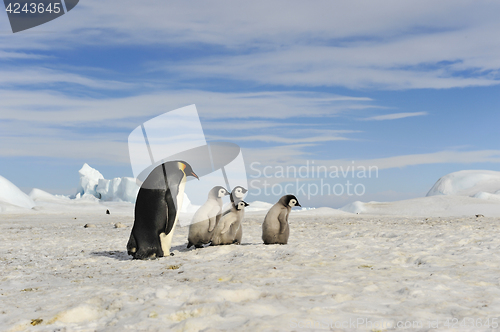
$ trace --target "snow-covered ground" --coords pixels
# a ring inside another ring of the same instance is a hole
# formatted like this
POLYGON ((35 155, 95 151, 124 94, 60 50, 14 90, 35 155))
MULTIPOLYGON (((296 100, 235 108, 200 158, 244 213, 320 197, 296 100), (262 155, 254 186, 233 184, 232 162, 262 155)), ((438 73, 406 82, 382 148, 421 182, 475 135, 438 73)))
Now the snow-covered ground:
MULTIPOLYGON (((429 331, 442 330, 471 331, 489 331, 500 324, 500 245, 499 237, 500 203, 495 198, 499 189, 473 172, 472 177, 484 182, 472 181, 470 177, 458 177, 440 187, 444 192, 450 187, 464 189, 466 194, 437 195, 392 203, 356 202, 339 210, 330 208, 296 211, 290 215, 290 239, 288 245, 262 245, 261 225, 270 203, 256 202, 247 212, 244 220, 242 245, 186 249, 188 227, 176 227, 173 240, 174 256, 151 261, 133 261, 126 253, 126 245, 133 222, 133 202, 100 200, 86 192, 77 199, 53 195, 37 189, 24 197, 12 183, 8 187, 22 203, 36 204, 31 209, 0 200, 0 331, 253 331, 376 331, 405 330, 429 331)), ((193 213, 181 213, 179 225, 188 225, 193 213)), ((0 194, 10 197, 5 185, 0 194)))
POLYGON ((342 211, 361 214, 382 215, 415 216, 434 216, 438 217, 453 216, 469 216, 479 214, 492 217, 500 217, 500 200, 484 199, 462 196, 432 196, 393 202, 370 202, 366 203, 360 202, 355 202, 341 208, 342 211))
POLYGON ((333 325, 333 330, 391 330, 364 326, 369 322, 385 322, 386 326, 394 326, 400 322, 420 322, 425 325, 437 320, 442 329, 447 319, 475 318, 484 321, 500 316, 500 266, 499 219, 471 216, 462 218, 371 216, 344 214, 318 214, 315 210, 292 214, 289 245, 262 245, 261 228, 264 212, 247 213, 242 244, 186 250, 187 227, 177 227, 173 242, 174 256, 151 261, 133 261, 126 253, 125 247, 133 221, 132 215, 121 214, 112 206, 107 216, 103 205, 101 210, 67 212, 59 214, 10 214, 0 216, 0 292, 1 296, 0 325, 7 331, 37 330, 44 331, 61 329, 91 331, 268 331, 315 330, 300 327, 316 324, 316 330, 328 330, 333 325), (335 328, 338 324, 356 321, 357 327, 335 328), (116 222, 124 224, 126 228, 114 228, 116 222), (86 223, 97 227, 84 228, 86 223))

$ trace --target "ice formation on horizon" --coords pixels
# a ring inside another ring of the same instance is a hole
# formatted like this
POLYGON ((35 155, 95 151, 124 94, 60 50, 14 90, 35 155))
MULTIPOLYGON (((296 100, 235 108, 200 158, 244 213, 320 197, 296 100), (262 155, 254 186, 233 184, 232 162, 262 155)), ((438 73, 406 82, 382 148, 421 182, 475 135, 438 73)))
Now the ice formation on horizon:
POLYGON ((63 199, 70 199, 66 196, 60 195, 53 195, 47 192, 37 188, 33 188, 29 195, 29 196, 34 202, 41 201, 55 201, 63 199))
MULTIPOLYGON (((97 170, 85 163, 79 171, 80 179, 76 195, 73 197, 76 199, 93 199, 105 201, 119 201, 135 203, 140 186, 136 182, 135 178, 128 177, 114 178, 110 180, 104 178, 104 176, 97 170)), ((184 193, 183 203, 181 208, 181 212, 193 212, 193 207, 186 193, 184 193)))
POLYGON ((82 196, 85 194, 89 194, 93 195, 97 197, 97 192, 96 190, 100 179, 104 179, 103 175, 99 171, 89 166, 86 162, 78 172, 80 176, 79 184, 76 195, 78 197, 82 196))
POLYGON ((480 170, 465 170, 461 171, 455 172, 446 175, 440 178, 425 196, 448 195, 469 196, 484 199, 491 199, 493 194, 494 199, 500 192, 500 172, 496 171, 480 170))
POLYGON ((465 170, 448 174, 440 178, 429 191, 425 197, 392 202, 365 202, 357 201, 344 206, 340 210, 347 212, 359 214, 412 215, 412 216, 425 215, 473 215, 478 214, 478 211, 483 212, 488 215, 499 215, 498 202, 500 202, 500 172, 483 170, 465 170))
POLYGON ((103 175, 97 170, 85 163, 79 171, 80 178, 75 199, 85 198, 90 199, 92 196, 103 201, 122 201, 135 203, 139 187, 136 183, 135 179, 130 177, 114 178, 110 180, 105 179, 103 175))
POLYGON ((30 209, 34 207, 35 203, 28 195, 21 191, 18 187, 8 180, 1 176, 0 177, 0 202, 4 202, 13 205, 21 207, 30 209))

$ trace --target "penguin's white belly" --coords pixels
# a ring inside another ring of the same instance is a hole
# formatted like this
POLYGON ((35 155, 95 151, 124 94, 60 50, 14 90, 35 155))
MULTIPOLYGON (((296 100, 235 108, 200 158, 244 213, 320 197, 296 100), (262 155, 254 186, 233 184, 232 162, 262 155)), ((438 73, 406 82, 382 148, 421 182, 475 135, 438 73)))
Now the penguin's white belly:
POLYGON ((164 256, 169 256, 170 254, 171 243, 172 241, 173 235, 179 215, 180 210, 182 207, 185 185, 185 177, 181 182, 179 186, 179 189, 177 197, 177 206, 175 220, 172 228, 169 234, 161 233, 159 237, 160 237, 160 241, 162 250, 164 254, 164 256))

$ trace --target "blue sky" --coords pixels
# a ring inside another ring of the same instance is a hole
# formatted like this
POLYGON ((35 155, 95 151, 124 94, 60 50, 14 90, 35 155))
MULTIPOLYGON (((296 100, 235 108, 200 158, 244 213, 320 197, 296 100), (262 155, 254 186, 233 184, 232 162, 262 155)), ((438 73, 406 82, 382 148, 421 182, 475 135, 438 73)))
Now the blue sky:
MULTIPOLYGON (((339 207, 355 200, 389 201, 423 196, 439 177, 451 172, 466 169, 499 170, 500 42, 498 38, 500 4, 487 1, 367 1, 345 2, 318 1, 311 3, 288 1, 235 3, 230 1, 190 2, 124 1, 103 1, 84 0, 69 13, 47 24, 16 34, 11 34, 6 13, 0 20, 0 174, 27 192, 35 187, 54 193, 71 194, 76 190, 79 169, 85 161, 102 172, 106 178, 132 176, 127 147, 127 135, 141 123, 161 113, 194 103, 198 108, 207 139, 231 141, 242 146, 246 165, 256 162, 261 166, 305 165, 307 161, 329 166, 374 165, 379 168, 378 178, 360 180, 367 192, 361 197, 324 195, 314 197, 302 205, 339 207)), ((276 197, 254 196, 250 200, 276 201, 276 197)), ((274 179, 275 183, 285 183, 294 179, 274 179)))

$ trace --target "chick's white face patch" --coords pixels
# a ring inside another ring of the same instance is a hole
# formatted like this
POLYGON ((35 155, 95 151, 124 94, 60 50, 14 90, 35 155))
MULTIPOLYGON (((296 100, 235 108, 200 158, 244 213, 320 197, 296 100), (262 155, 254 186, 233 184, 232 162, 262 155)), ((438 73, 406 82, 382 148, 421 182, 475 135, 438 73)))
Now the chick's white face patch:
POLYGON ((244 194, 241 188, 237 188, 235 191, 235 195, 237 199, 238 198, 240 199, 244 197, 244 194))
POLYGON ((290 208, 291 207, 294 207, 297 203, 298 202, 294 199, 291 199, 289 203, 290 208))

